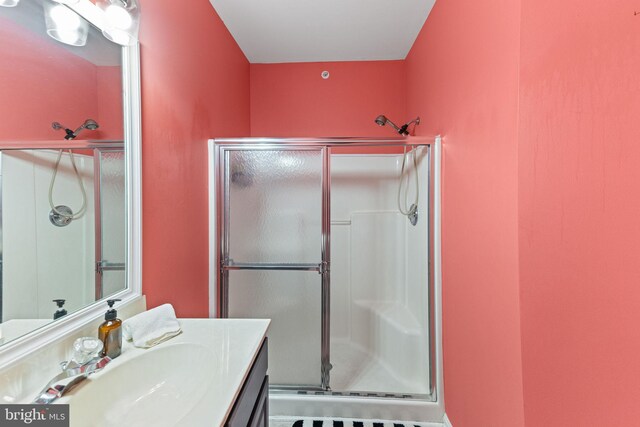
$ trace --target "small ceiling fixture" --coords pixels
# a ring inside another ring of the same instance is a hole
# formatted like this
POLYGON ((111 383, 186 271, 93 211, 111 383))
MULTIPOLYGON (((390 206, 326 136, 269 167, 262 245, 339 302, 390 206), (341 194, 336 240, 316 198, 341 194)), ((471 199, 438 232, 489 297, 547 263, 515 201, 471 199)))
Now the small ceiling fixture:
POLYGON ((97 0, 96 4, 104 13, 104 27, 102 31, 104 36, 110 40, 123 46, 132 45, 138 41, 138 37, 140 10, 136 0, 97 0))

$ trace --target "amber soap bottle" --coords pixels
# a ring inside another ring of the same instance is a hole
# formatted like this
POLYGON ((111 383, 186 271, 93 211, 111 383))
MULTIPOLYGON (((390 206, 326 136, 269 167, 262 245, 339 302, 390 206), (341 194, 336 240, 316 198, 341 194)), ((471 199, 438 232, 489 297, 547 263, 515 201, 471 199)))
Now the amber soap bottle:
POLYGON ((118 299, 111 299, 107 301, 109 308, 105 315, 105 320, 99 327, 98 331, 99 339, 103 342, 104 348, 103 346, 102 356, 107 356, 112 359, 116 358, 121 354, 122 342, 122 320, 117 318, 117 312, 113 307, 116 301, 121 301, 118 299))

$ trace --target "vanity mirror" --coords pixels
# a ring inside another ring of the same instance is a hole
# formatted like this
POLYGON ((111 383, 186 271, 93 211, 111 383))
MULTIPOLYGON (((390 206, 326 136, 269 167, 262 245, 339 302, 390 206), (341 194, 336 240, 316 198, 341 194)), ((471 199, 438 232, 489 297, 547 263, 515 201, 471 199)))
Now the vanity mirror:
POLYGON ((88 0, 81 0, 69 6, 49 0, 0 1, 0 100, 0 255, 0 365, 29 347, 52 339, 99 315, 104 310, 98 301, 115 295, 125 301, 140 295, 140 214, 139 57, 137 45, 121 47, 102 35, 101 11, 88 0))

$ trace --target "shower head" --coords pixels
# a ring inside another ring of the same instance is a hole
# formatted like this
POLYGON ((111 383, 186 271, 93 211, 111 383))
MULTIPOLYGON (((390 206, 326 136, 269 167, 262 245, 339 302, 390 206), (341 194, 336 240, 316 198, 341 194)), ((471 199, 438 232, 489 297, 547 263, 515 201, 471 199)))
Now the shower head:
POLYGON ((399 127, 385 116, 384 115, 380 115, 375 119, 375 123, 380 126, 390 125, 397 133, 403 136, 409 136, 408 128, 413 122, 417 125, 420 124, 420 119, 419 117, 403 125, 403 126, 399 127))
POLYGON ((375 119, 375 123, 379 125, 379 126, 383 126, 387 123, 388 119, 384 115, 380 115, 375 119))
POLYGON ((91 119, 87 119, 83 124, 74 131, 62 125, 58 122, 52 122, 52 128, 56 130, 60 130, 60 129, 64 130, 66 134, 65 139, 70 140, 75 139, 82 130, 86 129, 91 130, 95 130, 99 128, 99 124, 95 120, 91 119))
POLYGON ((375 119, 375 123, 381 126, 389 125, 390 126, 397 132, 401 134, 402 136, 402 134, 399 127, 385 116, 384 115, 380 115, 375 119))
POLYGON ((99 126, 99 125, 95 120, 91 119, 87 119, 81 126, 78 130, 83 129, 85 128, 91 130, 95 130, 100 127, 99 126))

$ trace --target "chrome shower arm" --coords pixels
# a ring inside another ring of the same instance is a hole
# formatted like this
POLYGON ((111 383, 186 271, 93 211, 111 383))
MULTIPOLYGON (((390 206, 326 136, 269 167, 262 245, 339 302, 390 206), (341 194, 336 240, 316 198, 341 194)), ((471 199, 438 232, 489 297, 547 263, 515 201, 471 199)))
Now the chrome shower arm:
POLYGON ((65 138, 66 140, 70 140, 74 139, 76 135, 75 132, 63 125, 62 125, 58 122, 53 122, 51 127, 55 130, 60 130, 60 129, 64 130, 65 134, 65 138))
POLYGON ((52 122, 52 128, 56 130, 64 129, 66 135, 63 137, 67 140, 72 140, 76 138, 81 131, 85 129, 94 130, 98 129, 99 127, 98 123, 92 119, 87 119, 74 131, 62 125, 58 122, 52 122))
POLYGON ((419 125, 420 123, 420 117, 417 117, 417 118, 403 125, 398 131, 401 135, 408 136, 411 134, 408 132, 408 128, 411 124, 416 123, 414 124, 419 125))
POLYGON ((375 119, 375 123, 381 126, 389 125, 399 134, 403 136, 409 136, 408 127, 415 122, 416 126, 420 124, 420 117, 417 118, 399 127, 384 115, 380 115, 375 119))
POLYGON ((386 122, 386 124, 390 125, 393 128, 399 133, 402 134, 401 129, 400 127, 399 127, 389 119, 387 117, 386 122))

